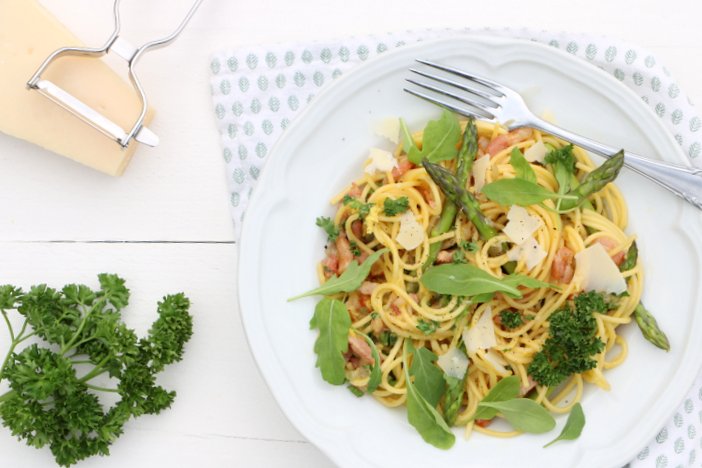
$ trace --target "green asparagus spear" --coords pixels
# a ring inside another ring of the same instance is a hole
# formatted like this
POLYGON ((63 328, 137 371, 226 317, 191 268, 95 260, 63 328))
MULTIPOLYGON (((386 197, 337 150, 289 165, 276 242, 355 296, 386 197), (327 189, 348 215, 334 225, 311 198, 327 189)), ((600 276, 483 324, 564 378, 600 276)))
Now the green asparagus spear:
MULTIPOLYGON (((458 155, 458 161, 456 178, 461 187, 465 187, 468 177, 472 169, 473 162, 477 153, 477 129, 473 118, 469 118, 463 136, 463 140, 461 149, 458 155)), ((446 203, 443 207, 440 217, 437 223, 433 228, 431 232, 432 237, 441 235, 449 231, 453 224, 457 213, 457 206, 453 203, 446 203)), ((429 255, 424 265, 425 269, 433 264, 437 256, 441 246, 440 241, 430 245, 429 255)))
POLYGON ((566 198, 562 199, 559 207, 561 211, 568 211, 579 206, 591 195, 599 191, 615 179, 623 165, 624 161, 624 154, 623 149, 602 164, 602 165, 591 172, 585 177, 581 184, 569 191, 567 195, 571 196, 573 195, 577 197, 573 199, 566 198))
POLYGON ((441 188, 447 198, 459 207, 473 223, 483 239, 487 240, 495 236, 497 232, 490 224, 481 212, 478 201, 468 192, 461 185, 458 181, 457 177, 441 166, 427 161, 422 161, 423 166, 437 185, 441 188))
POLYGON ((656 320, 650 312, 640 303, 635 307, 634 316, 636 321, 645 339, 661 349, 668 351, 670 350, 670 346, 669 341, 664 332, 660 330, 656 320))
POLYGON ((468 372, 462 379, 445 375, 444 373, 444 379, 446 382, 446 392, 444 395, 444 400, 443 409, 444 419, 449 426, 453 426, 457 418, 460 408, 463 403, 463 394, 465 390, 465 385, 468 372))

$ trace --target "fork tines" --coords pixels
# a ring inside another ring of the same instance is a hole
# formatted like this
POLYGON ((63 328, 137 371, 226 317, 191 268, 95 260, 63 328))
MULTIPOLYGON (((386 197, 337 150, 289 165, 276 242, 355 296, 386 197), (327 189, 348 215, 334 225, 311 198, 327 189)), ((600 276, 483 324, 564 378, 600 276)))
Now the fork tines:
POLYGON ((495 120, 496 116, 494 111, 500 108, 499 100, 505 96, 501 85, 491 80, 448 66, 424 60, 416 60, 420 63, 445 73, 430 73, 417 69, 410 69, 410 71, 433 82, 419 81, 412 79, 406 79, 409 83, 429 91, 430 93, 410 88, 403 88, 406 92, 458 113, 488 120, 495 120))

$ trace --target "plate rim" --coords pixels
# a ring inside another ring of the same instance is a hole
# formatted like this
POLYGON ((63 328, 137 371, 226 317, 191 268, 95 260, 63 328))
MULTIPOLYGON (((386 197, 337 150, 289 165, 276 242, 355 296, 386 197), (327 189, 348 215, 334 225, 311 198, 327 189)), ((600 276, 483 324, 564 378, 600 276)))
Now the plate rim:
MULTIPOLYGON (((597 75, 617 91, 628 95, 627 99, 635 98, 637 110, 647 113, 652 123, 663 136, 669 146, 676 149, 673 156, 668 153, 661 159, 666 160, 676 157, 676 162, 690 165, 688 160, 670 132, 657 117, 651 108, 641 101, 634 91, 603 70, 593 66, 589 66, 582 59, 547 45, 523 39, 467 33, 447 38, 432 39, 392 50, 376 57, 352 69, 323 89, 310 104, 297 115, 287 130, 273 146, 247 208, 257 205, 265 198, 263 188, 274 170, 268 168, 276 163, 277 155, 285 151, 280 149, 296 134, 298 127, 304 126, 308 116, 322 106, 328 95, 333 95, 341 85, 372 69, 390 57, 408 55, 413 51, 443 44, 472 42, 484 45, 493 45, 524 47, 532 47, 557 56, 597 75)), ((352 462, 354 466, 364 466, 370 461, 350 448, 352 444, 337 444, 336 439, 308 424, 310 420, 302 419, 300 413, 286 404, 286 396, 270 381, 278 378, 267 370, 269 364, 257 350, 256 337, 252 336, 253 319, 247 311, 248 287, 253 281, 244 271, 248 257, 247 251, 248 239, 253 238, 255 233, 249 233, 252 224, 245 215, 242 227, 242 233, 239 243, 239 259, 237 271, 238 301, 245 336, 257 367, 284 415, 299 432, 334 462, 345 465, 352 462)), ((663 421, 656 426, 662 427, 673 414, 696 378, 696 372, 688 372, 686 385, 676 385, 683 389, 675 399, 678 403, 658 418, 663 421)), ((702 220, 690 220, 691 206, 683 206, 678 219, 702 238, 702 220)), ((695 366, 691 365, 689 345, 682 355, 686 358, 679 366, 676 375, 682 373, 687 368, 699 369, 702 364, 702 351, 696 353, 695 366)), ((618 467, 636 457, 636 451, 627 451, 624 455, 613 459, 607 458, 606 462, 618 467)), ((693 301, 693 305, 699 305, 699 294, 693 301)), ((632 450, 640 450, 645 442, 632 450)), ((280 160, 277 165, 284 165, 286 161, 280 160)), ((693 322, 700 321, 693 316, 693 322)))

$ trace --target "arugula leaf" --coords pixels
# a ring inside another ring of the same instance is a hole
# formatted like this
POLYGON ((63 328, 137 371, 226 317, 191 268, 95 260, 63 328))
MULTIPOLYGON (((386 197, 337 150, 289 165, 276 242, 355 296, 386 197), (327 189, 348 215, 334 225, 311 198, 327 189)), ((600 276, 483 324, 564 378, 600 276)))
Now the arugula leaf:
POLYGON ((319 335, 314 346, 314 350, 317 355, 316 367, 319 367, 324 380, 334 385, 342 385, 345 381, 345 360, 343 354, 348 351, 348 336, 351 325, 350 316, 343 302, 334 299, 324 298, 316 306, 314 315, 310 322, 310 328, 319 328, 319 335))
POLYGON ((514 399, 519 395, 520 387, 520 382, 518 376, 509 376, 502 379, 489 391, 479 404, 473 419, 493 419, 497 413, 497 410, 485 406, 481 406, 480 403, 487 403, 504 401, 514 399))
POLYGON ((525 158, 521 151, 515 146, 512 150, 510 158, 510 163, 515 171, 516 177, 530 182, 537 183, 537 177, 530 163, 525 158))
POLYGON ((573 145, 568 145, 561 148, 550 151, 544 158, 544 162, 552 167, 552 170, 559 185, 558 193, 563 194, 567 193, 570 189, 575 175, 576 165, 576 161, 573 152, 573 145))
POLYGON ((403 149, 404 153, 410 153, 411 149, 415 147, 414 141, 407 125, 406 121, 402 118, 400 118, 400 132, 401 142, 403 149))
POLYGON ((316 225, 322 228, 327 234, 329 241, 335 241, 339 234, 339 229, 329 217, 317 217, 316 220, 316 225))
POLYGON ((415 349, 411 342, 408 339, 406 346, 408 350, 413 356, 412 363, 409 370, 410 375, 414 377, 414 385, 419 393, 432 407, 436 407, 444 393, 445 389, 445 384, 443 378, 443 372, 438 366, 434 364, 437 359, 436 355, 426 348, 415 349))
POLYGON ((364 392, 360 389, 359 388, 352 385, 348 385, 347 387, 350 392, 355 396, 358 398, 360 398, 364 396, 364 392))
POLYGON ((516 429, 523 432, 538 434, 547 432, 553 429, 556 423, 553 417, 543 406, 528 398, 519 398, 510 400, 490 402, 480 401, 479 406, 490 408, 497 411, 504 416, 511 425, 516 429))
POLYGON ((465 383, 467 378, 468 372, 466 372, 465 376, 461 379, 443 374, 444 379, 446 383, 446 391, 444 395, 443 408, 444 419, 449 426, 453 426, 456 420, 463 401, 463 395, 465 388, 465 383))
POLYGON ((586 422, 584 413, 580 403, 576 403, 573 407, 565 424, 559 436, 544 446, 545 448, 561 440, 575 440, 580 436, 586 422))
POLYGON ((416 327, 418 329, 425 335, 431 335, 436 331, 438 324, 436 321, 429 321, 422 319, 420 319, 416 327))
MULTIPOLYGON (((506 206, 516 205, 523 206, 528 206, 536 204, 548 199, 563 198, 567 196, 557 194, 533 182, 518 178, 513 179, 500 179, 484 186, 482 192, 491 200, 501 205, 506 206)), ((574 196, 570 198, 578 198, 574 196)))
POLYGON ((429 268, 422 276, 421 280, 425 287, 433 292, 458 296, 477 296, 497 292, 502 292, 512 297, 521 298, 522 294, 517 286, 536 287, 550 287, 551 285, 524 275, 508 275, 502 278, 496 278, 489 273, 472 264, 444 264, 429 268))
POLYGON ((627 252, 624 260, 620 266, 620 271, 624 272, 629 270, 635 267, 638 259, 638 249, 635 240, 630 247, 627 252))
POLYGON ((371 394, 377 389, 381 381, 380 357, 377 348, 371 338, 365 334, 355 330, 356 333, 363 337, 370 347, 374 362, 369 379, 367 386, 367 393, 371 394))
POLYGON ((415 387, 411 380, 407 363, 408 345, 412 346, 408 339, 403 350, 403 364, 407 386, 407 408, 408 420, 426 442, 440 449, 449 449, 455 444, 455 436, 435 407, 431 406, 423 397, 415 387))
POLYGON ((342 198, 343 205, 348 206, 358 212, 360 218, 363 219, 369 214, 372 207, 374 203, 364 203, 357 199, 347 194, 342 198))
POLYGON ((398 214, 404 213, 409 207, 409 201, 408 197, 404 196, 394 200, 389 198, 384 199, 383 209, 385 216, 394 216, 398 214))
POLYGON ((471 302, 474 304, 482 303, 491 301, 494 297, 494 293, 487 293, 483 294, 480 294, 476 295, 471 298, 471 302))
POLYGON ((372 266, 388 249, 385 248, 375 252, 371 255, 360 265, 356 262, 352 261, 340 276, 332 276, 329 280, 319 287, 300 295, 289 298, 288 302, 305 297, 316 295, 331 295, 343 292, 350 292, 359 288, 368 275, 372 266))
POLYGON ((429 121, 423 132, 422 146, 421 150, 414 146, 411 147, 408 153, 408 159, 413 163, 419 165, 425 159, 434 163, 455 158, 458 152, 457 145, 461 137, 461 130, 458 120, 454 114, 448 111, 444 110, 439 120, 429 121))

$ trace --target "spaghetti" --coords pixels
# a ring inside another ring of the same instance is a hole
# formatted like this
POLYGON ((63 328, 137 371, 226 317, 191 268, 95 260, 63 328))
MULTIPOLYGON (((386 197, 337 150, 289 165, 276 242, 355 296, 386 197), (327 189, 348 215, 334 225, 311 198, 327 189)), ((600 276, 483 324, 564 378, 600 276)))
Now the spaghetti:
MULTIPOLYGON (((542 145, 551 151, 568 149, 563 141, 537 131, 520 129, 510 132, 500 125, 477 121, 477 160, 486 172, 468 178, 464 189, 476 199, 481 213, 498 234, 485 240, 465 213, 459 211, 448 231, 431 236, 449 200, 424 167, 412 164, 402 144, 395 150, 392 169, 367 171, 330 201, 338 207, 333 221, 340 233, 327 247, 327 256, 318 266, 320 283, 343 272, 349 262, 360 262, 379 249, 386 249, 358 290, 334 296, 346 305, 354 329, 370 337, 380 353, 381 380, 372 395, 385 406, 396 407, 406 403, 408 391, 403 358, 403 342, 410 339, 415 349, 426 348, 438 357, 457 347, 466 353, 469 363, 462 390, 461 403, 454 424, 499 437, 514 436, 519 431, 490 428, 488 421, 473 420, 479 403, 500 380, 513 374, 519 378, 522 393, 554 413, 567 413, 581 399, 585 382, 606 390, 610 388, 604 372, 621 364, 627 357, 627 341, 618 332, 620 326, 629 322, 642 294, 643 272, 638 261, 621 273, 626 283, 626 293, 613 298, 606 313, 593 314, 597 337, 603 344, 601 351, 593 355, 593 368, 569 376, 559 386, 540 385, 530 374, 530 365, 549 337, 550 318, 584 289, 576 272, 574 256, 597 243, 603 246, 614 263, 620 264, 636 239, 624 232, 627 224, 627 207, 619 190, 611 183, 589 197, 584 204, 565 212, 558 211, 558 200, 552 199, 524 207, 530 218, 539 223, 532 235, 541 258, 532 259, 514 254, 515 242, 505 232, 511 207, 491 201, 475 185, 484 176, 485 184, 517 176, 510 159, 516 147, 523 155, 533 147, 542 145), (466 296, 437 294, 421 282, 427 268, 450 263, 474 265, 498 279, 517 273, 550 285, 542 287, 521 287, 521 298, 499 292, 478 301, 466 296), (404 207, 424 232, 417 246, 408 250, 398 240, 406 214, 383 211, 385 201, 405 201, 404 207), (494 345, 475 348, 466 345, 466 331, 485 325, 487 316, 492 324, 494 345), (432 262, 432 245, 440 245, 436 258, 432 262)), ((355 387, 362 390, 369 382, 369 349, 360 342, 351 343, 345 357, 346 379, 355 387)), ((560 183, 549 164, 532 161, 529 165, 539 186, 556 193, 560 183)), ((580 181, 596 167, 583 150, 573 148, 575 181, 580 181)), ((440 162, 447 171, 457 171, 455 158, 440 162)), ((422 148, 423 133, 416 133, 411 144, 422 148)))

